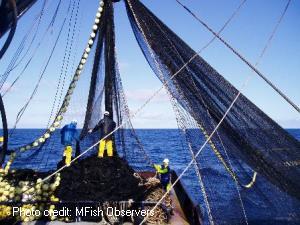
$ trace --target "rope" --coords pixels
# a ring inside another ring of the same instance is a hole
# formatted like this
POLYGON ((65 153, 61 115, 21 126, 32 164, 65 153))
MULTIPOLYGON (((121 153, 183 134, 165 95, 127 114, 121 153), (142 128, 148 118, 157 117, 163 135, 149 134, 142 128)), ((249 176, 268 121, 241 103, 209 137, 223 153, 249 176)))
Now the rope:
MULTIPOLYGON (((288 1, 284 9, 284 10, 278 20, 272 32, 267 41, 267 42, 259 56, 258 60, 256 61, 255 66, 256 68, 259 65, 262 59, 270 45, 274 36, 277 31, 279 26, 283 19, 284 15, 285 15, 290 4, 291 0, 288 0, 288 1)), ((246 188, 251 188, 254 184, 256 180, 257 172, 254 171, 252 179, 249 184, 242 185, 246 188)))
MULTIPOLYGON (((46 129, 49 125, 54 112, 55 104, 56 103, 59 90, 61 88, 61 95, 60 95, 58 103, 57 108, 59 108, 60 100, 63 93, 63 89, 64 89, 67 72, 69 65, 69 60, 71 52, 71 50, 73 46, 73 39, 75 31, 75 25, 73 26, 71 43, 69 48, 69 52, 67 60, 67 63, 65 62, 67 53, 68 53, 69 39, 69 35, 71 31, 71 23, 73 16, 75 6, 75 2, 74 0, 69 21, 68 30, 67 41, 65 49, 65 53, 63 59, 62 67, 61 68, 55 95, 50 114, 46 127, 46 129), (62 79, 63 71, 65 64, 67 65, 65 69, 65 73, 63 79, 62 87, 60 88, 62 79)), ((53 141, 50 145, 48 141, 44 144, 48 147, 50 146, 50 150, 49 150, 48 154, 51 154, 54 148, 54 143, 53 141)), ((46 151, 43 151, 42 160, 43 161, 45 161, 45 167, 48 163, 49 159, 50 158, 46 156, 46 151)), ((80 0, 77 3, 76 13, 75 18, 77 22, 77 17, 79 5, 80 0)), ((69 10, 71 6, 71 1, 69 1, 69 6, 67 11, 69 12, 69 10)), ((43 145, 39 148, 41 149, 44 145, 43 145)), ((40 164, 39 169, 41 166, 40 164)), ((57 113, 58 112, 54 113, 57 114, 57 113)))
POLYGON ((22 117, 29 104, 36 94, 39 87, 41 81, 43 77, 51 59, 56 48, 58 41, 60 37, 66 21, 67 15, 66 16, 62 24, 57 37, 55 41, 54 45, 51 51, 49 58, 48 58, 44 67, 41 73, 37 83, 34 88, 33 92, 32 92, 30 97, 25 104, 20 110, 17 115, 15 123, 12 130, 11 129, 10 136, 11 136, 16 128, 18 123, 22 117))
MULTIPOLYGON (((56 111, 58 112, 59 110, 59 105, 61 102, 63 95, 63 90, 64 88, 67 75, 67 70, 68 72, 70 62, 71 54, 71 50, 73 47, 74 41, 75 31, 77 24, 77 19, 79 10, 79 6, 81 1, 77 1, 76 9, 72 31, 72 33, 70 45, 68 52, 67 60, 64 73, 62 85, 59 97, 58 104, 56 111)), ((69 26, 68 37, 69 39, 69 34, 71 31, 71 22, 73 15, 73 11, 71 15, 71 17, 69 22, 69 26)))
MULTIPOLYGON (((227 47, 237 56, 245 63, 258 75, 270 86, 283 98, 299 113, 300 113, 300 108, 286 95, 277 87, 263 74, 244 57, 219 35, 203 21, 198 17, 188 8, 178 0, 175 1, 179 4, 187 11, 199 22, 207 29, 217 38, 227 47)), ((288 7, 290 3, 290 1, 289 1, 284 11, 284 13, 286 12, 288 7)))
MULTIPOLYGON (((60 6, 60 1, 57 6, 54 14, 46 30, 42 36, 42 37, 36 46, 32 53, 32 54, 27 62, 20 73, 19 74, 9 86, 6 90, 3 91, 2 97, 4 98, 11 90, 13 86, 14 86, 24 73, 25 71, 28 67, 34 57, 37 52, 37 51, 44 40, 47 34, 50 30, 50 29, 53 25, 54 24, 57 13, 60 6)), ((18 66, 18 64, 12 68, 12 69, 6 72, 5 73, 6 77, 3 82, 2 85, 3 85, 6 80, 7 77, 12 70, 18 66)), ((29 51, 27 51, 18 63, 22 63, 21 62, 27 53, 29 51)), ((31 42, 30 45, 31 46, 35 38, 36 34, 35 32, 34 37, 31 42)), ((39 23, 38 26, 39 28, 39 23)))
MULTIPOLYGON (((65 52, 62 62, 62 66, 60 70, 60 73, 56 90, 54 97, 54 102, 53 102, 50 114, 46 127, 48 127, 51 121, 52 115, 53 117, 54 110, 56 103, 59 91, 61 89, 61 93, 59 97, 59 101, 60 103, 61 96, 62 94, 65 81, 65 78, 67 74, 68 65, 70 56, 70 51, 72 50, 69 50, 69 54, 67 59, 67 63, 66 62, 66 58, 68 51, 69 41, 69 37, 71 30, 71 21, 73 17, 73 13, 75 5, 75 1, 74 0, 69 21, 69 27, 68 31, 66 44, 64 52, 65 52), (61 84, 62 76, 63 78, 63 84, 61 88, 60 88, 61 84), (67 64, 66 68, 65 70, 65 74, 64 72, 63 69, 65 68, 65 64, 67 64), (64 74, 64 76, 63 77, 63 72, 64 74)), ((74 28, 73 31, 72 38, 74 34, 74 28)), ((72 43, 71 46, 70 48, 72 48, 72 43)), ((71 2, 68 3, 71 4, 71 2)), ((72 40, 73 42, 73 37, 72 40)), ((69 6, 70 8, 70 5, 69 6)), ((59 106, 59 103, 58 104, 59 106)))
POLYGON ((1 74, 0 88, 1 90, 8 77, 11 72, 20 65, 23 60, 29 51, 33 43, 37 36, 37 35, 45 9, 47 1, 45 0, 43 3, 40 13, 34 18, 34 22, 33 23, 30 27, 27 32, 22 39, 9 64, 4 74, 1 74), (30 43, 26 51, 19 61, 17 63, 18 58, 19 58, 23 51, 28 38, 35 26, 36 24, 36 29, 34 33, 30 43))
MULTIPOLYGON (((34 17, 34 20, 30 27, 22 39, 21 43, 14 54, 14 56, 4 74, 1 74, 0 77, 2 77, 5 75, 7 75, 19 66, 22 62, 29 51, 37 35, 37 31, 38 31, 41 20, 42 15, 45 10, 44 8, 46 4, 47 1, 46 0, 43 4, 41 11, 34 17), (16 62, 19 56, 22 53, 24 46, 22 47, 22 43, 24 44, 31 32, 37 23, 37 28, 33 36, 27 49, 24 54, 18 62, 16 62), (21 50, 18 54, 18 52, 20 48, 22 48, 21 50), (17 54, 18 57, 16 58, 15 58, 17 54)), ((47 6, 46 10, 50 7, 50 6, 51 5, 47 6)))

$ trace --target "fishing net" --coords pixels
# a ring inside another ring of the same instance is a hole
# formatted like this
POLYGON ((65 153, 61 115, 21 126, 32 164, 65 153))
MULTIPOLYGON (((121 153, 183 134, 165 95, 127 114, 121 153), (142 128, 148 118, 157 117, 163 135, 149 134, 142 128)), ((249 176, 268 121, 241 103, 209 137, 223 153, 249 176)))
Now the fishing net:
MULTIPOLYGON (((113 135, 113 145, 117 154, 128 161, 131 166, 138 171, 150 169, 151 162, 138 138, 129 118, 130 115, 120 76, 116 59, 113 10, 112 3, 108 0, 104 8, 97 12, 95 21, 97 20, 99 12, 100 22, 94 25, 87 45, 77 67, 74 66, 77 60, 78 56, 74 37, 79 31, 77 18, 80 13, 80 1, 62 5, 59 1, 55 13, 62 13, 66 8, 70 15, 66 14, 63 21, 57 37, 57 43, 60 43, 60 38, 66 44, 64 54, 56 56, 60 57, 62 65, 57 68, 57 88, 50 88, 47 92, 47 98, 49 98, 49 93, 53 93, 54 98, 52 104, 48 104, 49 111, 49 115, 45 115, 42 119, 49 121, 45 124, 46 130, 34 130, 35 141, 28 143, 27 139, 17 141, 18 145, 11 145, 9 154, 16 153, 17 155, 12 166, 14 168, 29 168, 37 170, 46 171, 55 169, 63 154, 64 146, 60 144, 60 128, 76 119, 78 123, 78 134, 80 141, 73 145, 73 156, 77 155, 99 141, 101 131, 90 133, 89 131, 95 127, 103 117, 103 111, 109 111, 118 128, 122 123, 122 128, 117 130, 113 135), (69 24, 68 30, 64 32, 65 26, 67 20, 69 24), (24 166, 24 161, 29 162, 24 166), (63 33, 62 37, 59 36, 63 33)), ((28 114, 33 112, 42 99, 45 99, 45 94, 39 91, 46 86, 40 84, 42 77, 50 74, 46 72, 39 79, 37 88, 34 92, 33 101, 29 101, 31 107, 25 107, 21 112, 28 114)), ((23 125, 22 116, 16 115, 18 122, 14 128, 10 131, 11 143, 15 143, 15 137, 19 137, 21 131, 17 130, 18 135, 14 137, 15 128, 23 125)), ((50 58, 55 52, 56 42, 50 57, 45 59, 51 63, 55 63, 57 59, 50 58)), ((85 157, 98 151, 98 145, 96 145, 85 157)), ((14 97, 14 93, 8 92, 10 98, 14 97)), ((53 22, 49 24, 53 27, 53 22)))
MULTIPOLYGON (((244 208, 249 220, 258 219, 256 213, 263 212, 264 219, 277 220, 293 218, 299 220, 299 191, 300 180, 298 162, 300 154, 300 143, 252 103, 245 96, 241 95, 209 143, 212 151, 204 149, 197 159, 198 173, 202 178, 205 190, 204 194, 209 203, 214 202, 207 211, 211 214, 211 219, 221 223, 245 223, 244 208), (252 180, 254 172, 258 173, 254 187, 248 189, 243 187, 252 180), (228 193, 236 193, 230 203, 223 201, 228 193), (212 168, 214 159, 219 161, 219 168, 212 168), (253 205, 254 199, 262 204, 253 205), (253 213, 247 214, 247 209, 251 209, 253 213), (274 192, 278 197, 274 199, 274 192), (218 157, 212 158, 213 154, 218 157)), ((177 118, 182 127, 193 154, 197 153, 203 143, 200 137, 208 138, 236 96, 238 91, 204 60, 200 56, 196 56, 184 69, 180 70, 196 53, 173 32, 165 25, 139 1, 129 0, 126 3, 129 18, 137 40, 148 62, 155 73, 175 100, 178 108, 177 118)))
POLYGON ((127 160, 135 169, 140 170, 149 169, 150 160, 146 153, 131 124, 129 110, 123 87, 117 63, 115 49, 114 21, 113 14, 113 8, 111 7, 106 11, 107 15, 103 29, 104 33, 99 40, 97 51, 99 48, 99 55, 95 56, 89 96, 85 121, 81 135, 82 140, 87 135, 87 131, 94 128, 103 116, 101 106, 111 113, 110 115, 116 123, 117 128, 122 125, 121 129, 119 129, 113 134, 114 143, 119 155, 127 160), (98 84, 101 79, 101 85, 98 84), (103 99, 103 104, 100 103, 103 99))

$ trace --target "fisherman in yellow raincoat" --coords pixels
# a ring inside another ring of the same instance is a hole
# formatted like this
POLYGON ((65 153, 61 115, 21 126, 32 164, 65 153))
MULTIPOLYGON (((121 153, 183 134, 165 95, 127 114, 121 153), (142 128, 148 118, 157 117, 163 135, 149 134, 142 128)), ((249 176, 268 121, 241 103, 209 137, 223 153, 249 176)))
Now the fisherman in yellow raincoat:
POLYGON ((169 191, 171 187, 171 171, 169 165, 169 159, 164 159, 163 161, 163 165, 159 165, 155 164, 153 165, 157 172, 158 172, 161 184, 162 185, 164 190, 167 191, 169 191))
POLYGON ((77 122, 76 120, 72 120, 71 123, 64 126, 61 131, 61 142, 65 147, 65 149, 63 155, 65 159, 65 163, 68 167, 70 165, 72 157, 72 145, 74 141, 78 140, 78 133, 76 128, 77 126, 77 122))

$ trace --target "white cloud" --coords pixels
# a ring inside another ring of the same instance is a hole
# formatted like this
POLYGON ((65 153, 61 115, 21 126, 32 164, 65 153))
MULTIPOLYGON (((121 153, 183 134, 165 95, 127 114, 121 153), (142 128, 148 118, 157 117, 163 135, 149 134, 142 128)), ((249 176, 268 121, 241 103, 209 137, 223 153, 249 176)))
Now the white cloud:
MULTIPOLYGON (((126 92, 126 94, 128 101, 135 101, 144 102, 150 98, 154 93, 158 89, 138 89, 134 90, 130 90, 126 92)), ((169 98, 165 90, 161 90, 153 99, 152 101, 155 102, 169 102, 169 98)))
POLYGON ((11 83, 9 82, 5 82, 2 87, 1 89, 1 93, 5 93, 7 91, 12 92, 18 90, 14 87, 16 86, 12 86, 11 88, 11 83))

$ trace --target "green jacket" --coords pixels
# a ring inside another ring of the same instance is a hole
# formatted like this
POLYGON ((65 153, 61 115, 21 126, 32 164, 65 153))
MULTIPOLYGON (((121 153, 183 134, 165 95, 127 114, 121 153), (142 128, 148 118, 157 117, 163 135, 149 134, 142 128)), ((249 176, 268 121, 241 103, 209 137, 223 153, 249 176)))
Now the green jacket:
POLYGON ((164 174, 169 173, 169 168, 168 167, 162 168, 162 166, 157 164, 155 164, 153 165, 157 172, 161 174, 164 174))

